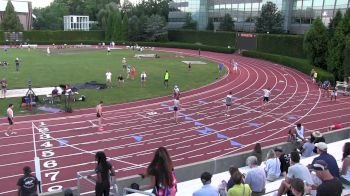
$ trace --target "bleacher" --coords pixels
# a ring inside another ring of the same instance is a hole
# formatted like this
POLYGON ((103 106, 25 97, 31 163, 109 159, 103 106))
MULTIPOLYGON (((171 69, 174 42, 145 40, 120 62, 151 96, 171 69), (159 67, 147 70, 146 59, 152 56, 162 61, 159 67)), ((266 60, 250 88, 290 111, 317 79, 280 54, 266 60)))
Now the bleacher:
MULTIPOLYGON (((178 190, 177 195, 182 196, 192 196, 193 192, 201 188, 203 186, 198 175, 199 178, 183 182, 177 184, 178 190)), ((339 168, 342 164, 341 160, 342 156, 342 150, 341 150, 345 142, 350 142, 350 139, 343 140, 328 144, 328 153, 334 156, 337 161, 339 168)), ((285 179, 281 177, 281 178, 273 182, 266 182, 266 196, 273 196, 278 189, 281 183, 285 179)), ((229 171, 213 175, 211 184, 218 187, 223 180, 228 181, 230 177, 229 171)), ((315 155, 307 158, 301 158, 300 163, 306 165, 311 164, 312 160, 319 155, 315 155)), ((239 168, 240 172, 245 174, 249 171, 249 167, 246 166, 239 168)), ((342 195, 350 195, 350 186, 345 186, 345 188, 342 195)), ((145 194, 134 193, 129 196, 140 196, 145 194)), ((316 195, 314 190, 311 195, 316 195)), ((263 164, 259 167, 264 167, 264 162, 263 164)), ((151 192, 149 189, 147 192, 151 192)))

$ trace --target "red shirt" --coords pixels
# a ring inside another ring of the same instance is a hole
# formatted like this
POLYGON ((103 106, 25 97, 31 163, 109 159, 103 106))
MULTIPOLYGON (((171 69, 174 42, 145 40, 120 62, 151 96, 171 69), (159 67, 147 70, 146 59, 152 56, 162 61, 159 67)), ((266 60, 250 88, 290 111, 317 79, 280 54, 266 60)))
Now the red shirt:
POLYGON ((341 129, 342 127, 341 123, 334 123, 334 129, 341 129))

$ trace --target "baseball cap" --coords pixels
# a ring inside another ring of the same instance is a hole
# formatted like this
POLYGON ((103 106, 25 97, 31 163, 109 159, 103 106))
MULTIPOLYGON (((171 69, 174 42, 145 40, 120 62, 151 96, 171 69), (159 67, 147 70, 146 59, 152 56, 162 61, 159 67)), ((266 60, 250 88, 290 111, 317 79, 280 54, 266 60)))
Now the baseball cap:
POLYGON ((283 152, 283 151, 282 147, 278 146, 279 147, 275 147, 274 149, 275 153, 276 151, 279 152, 283 152))
POLYGON ((328 164, 323 160, 317 160, 312 166, 312 168, 313 170, 322 171, 328 170, 328 164))
POLYGON ((319 149, 323 151, 327 150, 327 144, 323 142, 318 142, 320 143, 316 143, 315 146, 319 149))

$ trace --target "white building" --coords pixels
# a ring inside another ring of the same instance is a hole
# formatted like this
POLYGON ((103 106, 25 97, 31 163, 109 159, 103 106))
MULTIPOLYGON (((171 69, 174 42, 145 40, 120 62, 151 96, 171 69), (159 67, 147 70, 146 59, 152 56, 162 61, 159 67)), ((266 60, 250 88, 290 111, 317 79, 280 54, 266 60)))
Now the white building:
POLYGON ((89 16, 71 15, 67 15, 69 16, 64 16, 63 20, 64 22, 64 31, 89 31, 90 27, 90 25, 89 16))

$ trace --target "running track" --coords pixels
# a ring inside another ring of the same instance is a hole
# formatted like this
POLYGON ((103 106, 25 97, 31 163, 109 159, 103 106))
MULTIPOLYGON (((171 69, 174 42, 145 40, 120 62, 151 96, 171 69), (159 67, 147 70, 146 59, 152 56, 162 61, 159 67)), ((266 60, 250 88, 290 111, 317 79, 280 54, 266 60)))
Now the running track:
MULTIPOLYGON (((287 130, 297 122, 302 122, 308 133, 314 130, 324 131, 335 120, 340 120, 346 128, 350 126, 350 114, 347 110, 350 106, 350 101, 348 97, 338 96, 337 102, 330 102, 330 98, 322 97, 322 93, 316 86, 312 84, 307 76, 297 71, 265 61, 237 56, 233 56, 239 64, 239 73, 230 73, 222 79, 211 84, 194 90, 182 93, 180 124, 175 124, 172 118, 174 114, 168 109, 173 103, 169 97, 161 97, 147 100, 104 107, 104 117, 105 131, 98 131, 93 125, 95 118, 95 109, 87 109, 77 110, 70 114, 46 114, 31 116, 16 117, 15 131, 19 134, 10 138, 0 135, 0 182, 1 186, 0 195, 15 195, 17 179, 21 176, 23 167, 28 165, 34 168, 34 142, 36 147, 36 152, 41 161, 41 173, 44 191, 60 187, 76 186, 76 172, 94 169, 94 152, 104 150, 117 171, 117 177, 123 177, 143 172, 153 155, 154 150, 161 145, 168 148, 172 156, 175 166, 183 165, 200 161, 214 159, 239 152, 251 150, 258 141, 264 146, 286 141, 287 130), (272 87, 272 93, 270 103, 265 111, 261 110, 262 88, 272 87), (225 106, 223 100, 229 91, 233 92, 235 99, 229 118, 224 115, 225 106), (32 135, 32 122, 35 127, 40 127, 42 121, 45 125, 45 136, 36 128, 32 135), (141 136, 142 140, 138 141, 132 136, 141 136), (50 143, 43 144, 49 139, 50 143), (155 115, 148 115, 151 111, 155 115)), ((201 52, 202 57, 229 65, 232 55, 207 52, 201 52)), ((156 50, 179 52, 182 55, 196 55, 197 51, 160 48, 156 50)), ((7 126, 6 118, 1 118, 0 123, 1 130, 5 130, 7 126)))

